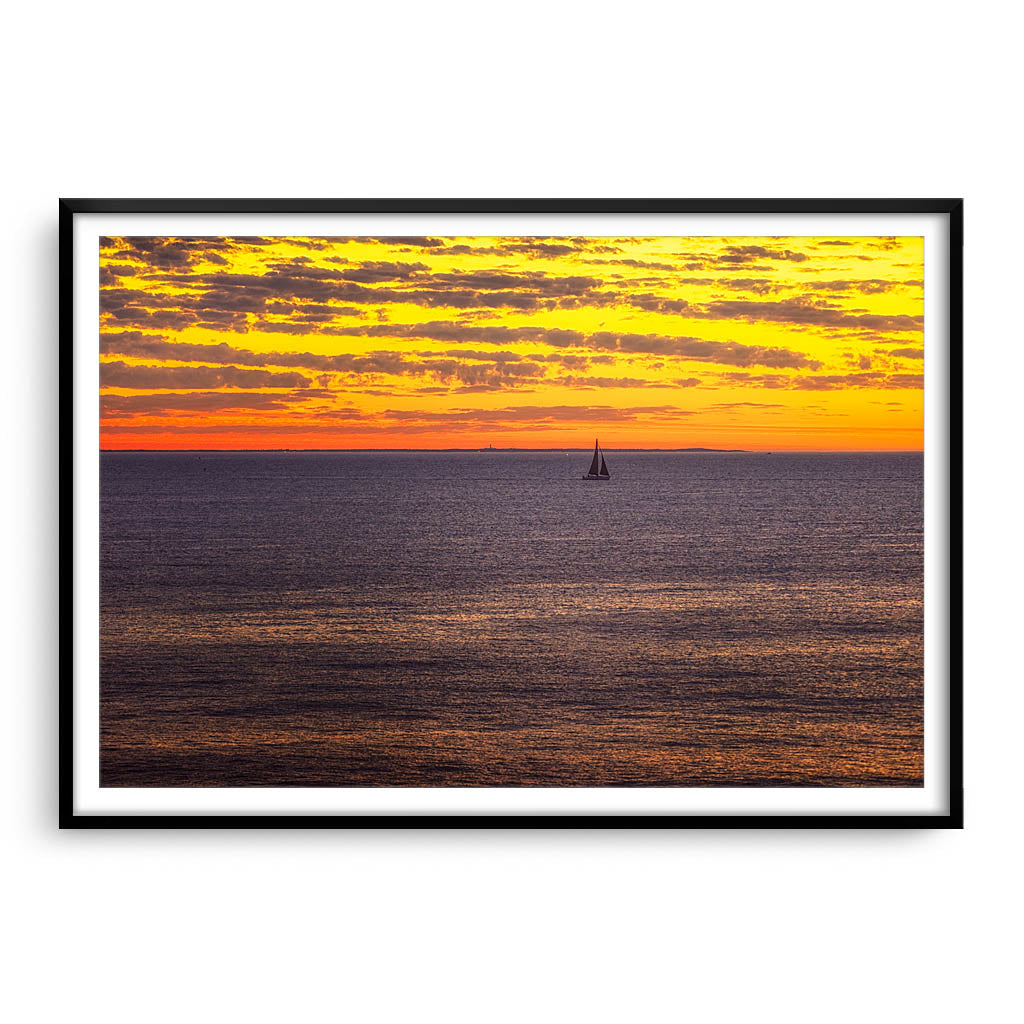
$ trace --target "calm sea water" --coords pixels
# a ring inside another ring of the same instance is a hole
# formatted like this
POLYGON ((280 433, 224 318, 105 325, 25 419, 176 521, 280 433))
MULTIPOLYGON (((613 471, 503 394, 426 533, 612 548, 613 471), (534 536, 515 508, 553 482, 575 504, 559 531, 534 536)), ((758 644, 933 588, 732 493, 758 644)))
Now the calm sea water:
POLYGON ((101 783, 116 786, 532 786, 916 786, 922 784, 922 457, 915 454, 697 454, 612 452, 610 482, 582 482, 590 453, 103 453, 101 460, 101 783))

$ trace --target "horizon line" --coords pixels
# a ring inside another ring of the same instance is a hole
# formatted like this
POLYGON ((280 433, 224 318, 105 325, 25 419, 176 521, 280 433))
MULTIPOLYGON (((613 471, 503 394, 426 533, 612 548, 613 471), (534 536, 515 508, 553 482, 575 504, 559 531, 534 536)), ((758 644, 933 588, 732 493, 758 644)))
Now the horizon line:
MULTIPOLYGON (((347 453, 370 452, 445 452, 486 453, 490 451, 499 452, 590 452, 590 447, 517 447, 423 448, 397 447, 383 448, 303 448, 281 447, 255 448, 99 448, 100 453, 230 453, 253 452, 275 453, 288 452, 342 452, 347 453)), ((924 454, 924 449, 771 449, 711 448, 698 446, 674 448, 652 447, 628 447, 607 448, 602 445, 602 450, 608 451, 749 454, 924 454)))

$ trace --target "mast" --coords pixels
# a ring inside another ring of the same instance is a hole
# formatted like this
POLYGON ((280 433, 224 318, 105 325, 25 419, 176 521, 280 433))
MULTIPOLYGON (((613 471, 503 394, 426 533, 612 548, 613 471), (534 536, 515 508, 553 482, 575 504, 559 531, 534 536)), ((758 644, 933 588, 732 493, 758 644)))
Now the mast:
POLYGON ((592 461, 589 472, 589 475, 595 476, 599 475, 599 451, 597 438, 595 441, 595 447, 592 461))

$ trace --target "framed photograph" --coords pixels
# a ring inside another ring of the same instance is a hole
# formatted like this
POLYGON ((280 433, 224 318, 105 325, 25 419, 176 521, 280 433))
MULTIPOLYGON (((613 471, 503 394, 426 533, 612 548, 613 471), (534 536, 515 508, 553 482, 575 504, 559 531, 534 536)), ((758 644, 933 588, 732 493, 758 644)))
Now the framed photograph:
POLYGON ((961 512, 962 201, 958 200, 68 200, 60 202, 62 628, 59 807, 61 827, 962 827, 961 512))

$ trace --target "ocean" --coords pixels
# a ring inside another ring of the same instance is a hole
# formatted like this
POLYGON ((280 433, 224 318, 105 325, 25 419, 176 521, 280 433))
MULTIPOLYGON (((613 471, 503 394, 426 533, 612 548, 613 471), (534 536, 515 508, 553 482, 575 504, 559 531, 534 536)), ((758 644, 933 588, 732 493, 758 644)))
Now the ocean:
POLYGON ((920 786, 923 781, 923 464, 921 454, 740 454, 608 451, 609 481, 583 481, 591 452, 105 452, 101 454, 101 786, 920 786))

